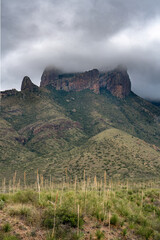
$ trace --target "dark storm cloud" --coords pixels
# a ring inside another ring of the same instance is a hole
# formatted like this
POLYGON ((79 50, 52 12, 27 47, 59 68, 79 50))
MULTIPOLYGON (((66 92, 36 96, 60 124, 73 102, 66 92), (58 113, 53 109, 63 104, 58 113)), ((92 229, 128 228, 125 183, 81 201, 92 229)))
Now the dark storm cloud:
POLYGON ((120 63, 125 64, 128 68, 132 83, 132 89, 143 97, 147 97, 160 99, 160 0, 140 0, 82 0, 30 0, 26 1, 22 0, 2 0, 2 89, 15 88, 19 89, 21 81, 24 75, 29 75, 36 84, 39 84, 41 74, 46 65, 54 65, 67 71, 79 71, 97 67, 103 69, 110 68, 120 63))

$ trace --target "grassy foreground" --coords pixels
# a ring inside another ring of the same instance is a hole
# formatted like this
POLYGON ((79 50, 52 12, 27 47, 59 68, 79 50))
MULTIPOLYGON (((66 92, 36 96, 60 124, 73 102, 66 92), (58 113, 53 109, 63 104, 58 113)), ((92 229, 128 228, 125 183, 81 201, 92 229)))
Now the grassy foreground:
MULTIPOLYGON (((38 173, 36 184, 32 186, 27 186, 24 181, 23 187, 18 184, 13 184, 6 187, 3 181, 0 197, 0 240, 38 239, 52 240, 97 239, 149 239, 160 240, 160 181, 151 181, 140 183, 122 182, 118 181, 116 182, 103 180, 97 181, 96 176, 91 182, 91 179, 85 179, 85 171, 84 173, 84 180, 78 183, 77 179, 72 183, 66 180, 60 184, 56 184, 51 181, 40 181, 38 173)), ((105 174, 103 179, 106 179, 105 174)))

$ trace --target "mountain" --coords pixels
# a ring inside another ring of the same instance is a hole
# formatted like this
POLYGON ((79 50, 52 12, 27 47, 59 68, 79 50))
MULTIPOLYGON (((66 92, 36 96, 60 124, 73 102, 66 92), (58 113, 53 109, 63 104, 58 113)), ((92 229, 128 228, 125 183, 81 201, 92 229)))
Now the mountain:
POLYGON ((95 175, 101 177, 106 170, 108 178, 151 178, 160 176, 160 108, 134 94, 131 90, 131 82, 127 71, 124 67, 120 66, 115 69, 107 72, 100 72, 96 69, 91 70, 83 73, 66 73, 54 68, 46 68, 42 75, 40 87, 36 86, 27 76, 22 80, 21 92, 14 89, 1 92, 1 131, 0 148, 1 152, 0 161, 0 179, 5 178, 8 180, 17 171, 17 178, 22 178, 25 170, 28 181, 35 182, 35 170, 39 169, 40 173, 46 178, 52 176, 57 180, 61 180, 66 173, 71 178, 82 176, 85 168, 87 176, 93 177, 95 175))

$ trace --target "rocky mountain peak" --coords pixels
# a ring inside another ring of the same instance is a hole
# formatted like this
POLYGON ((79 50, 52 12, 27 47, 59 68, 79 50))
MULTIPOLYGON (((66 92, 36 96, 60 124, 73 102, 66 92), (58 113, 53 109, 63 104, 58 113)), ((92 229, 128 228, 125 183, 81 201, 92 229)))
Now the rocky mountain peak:
POLYGON ((27 76, 26 75, 23 79, 21 87, 21 91, 27 90, 31 92, 34 92, 38 90, 38 86, 32 83, 31 79, 27 76))
POLYGON ((43 87, 50 85, 56 89, 56 90, 73 91, 80 91, 85 89, 89 89, 96 93, 96 94, 100 93, 100 89, 104 89, 108 91, 114 96, 118 97, 119 98, 124 98, 129 95, 129 94, 131 90, 131 83, 127 72, 127 68, 125 66, 119 65, 118 67, 111 71, 105 72, 101 72, 101 73, 96 69, 94 69, 80 73, 63 73, 59 70, 55 68, 46 68, 42 74, 40 86, 43 87))

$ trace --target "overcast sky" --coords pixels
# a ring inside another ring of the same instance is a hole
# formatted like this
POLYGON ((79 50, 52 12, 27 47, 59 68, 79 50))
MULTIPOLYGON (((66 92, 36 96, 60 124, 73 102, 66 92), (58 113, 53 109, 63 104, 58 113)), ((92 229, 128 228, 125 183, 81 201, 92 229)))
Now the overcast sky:
POLYGON ((39 85, 42 73, 45 67, 49 65, 53 65, 66 71, 77 71, 88 70, 94 68, 103 69, 112 68, 119 64, 123 64, 127 66, 132 84, 132 90, 139 95, 146 98, 160 99, 160 0, 2 0, 2 25, 1 29, 2 35, 2 73, 1 90, 15 88, 20 89, 21 82, 24 76, 28 75, 35 84, 39 85))

